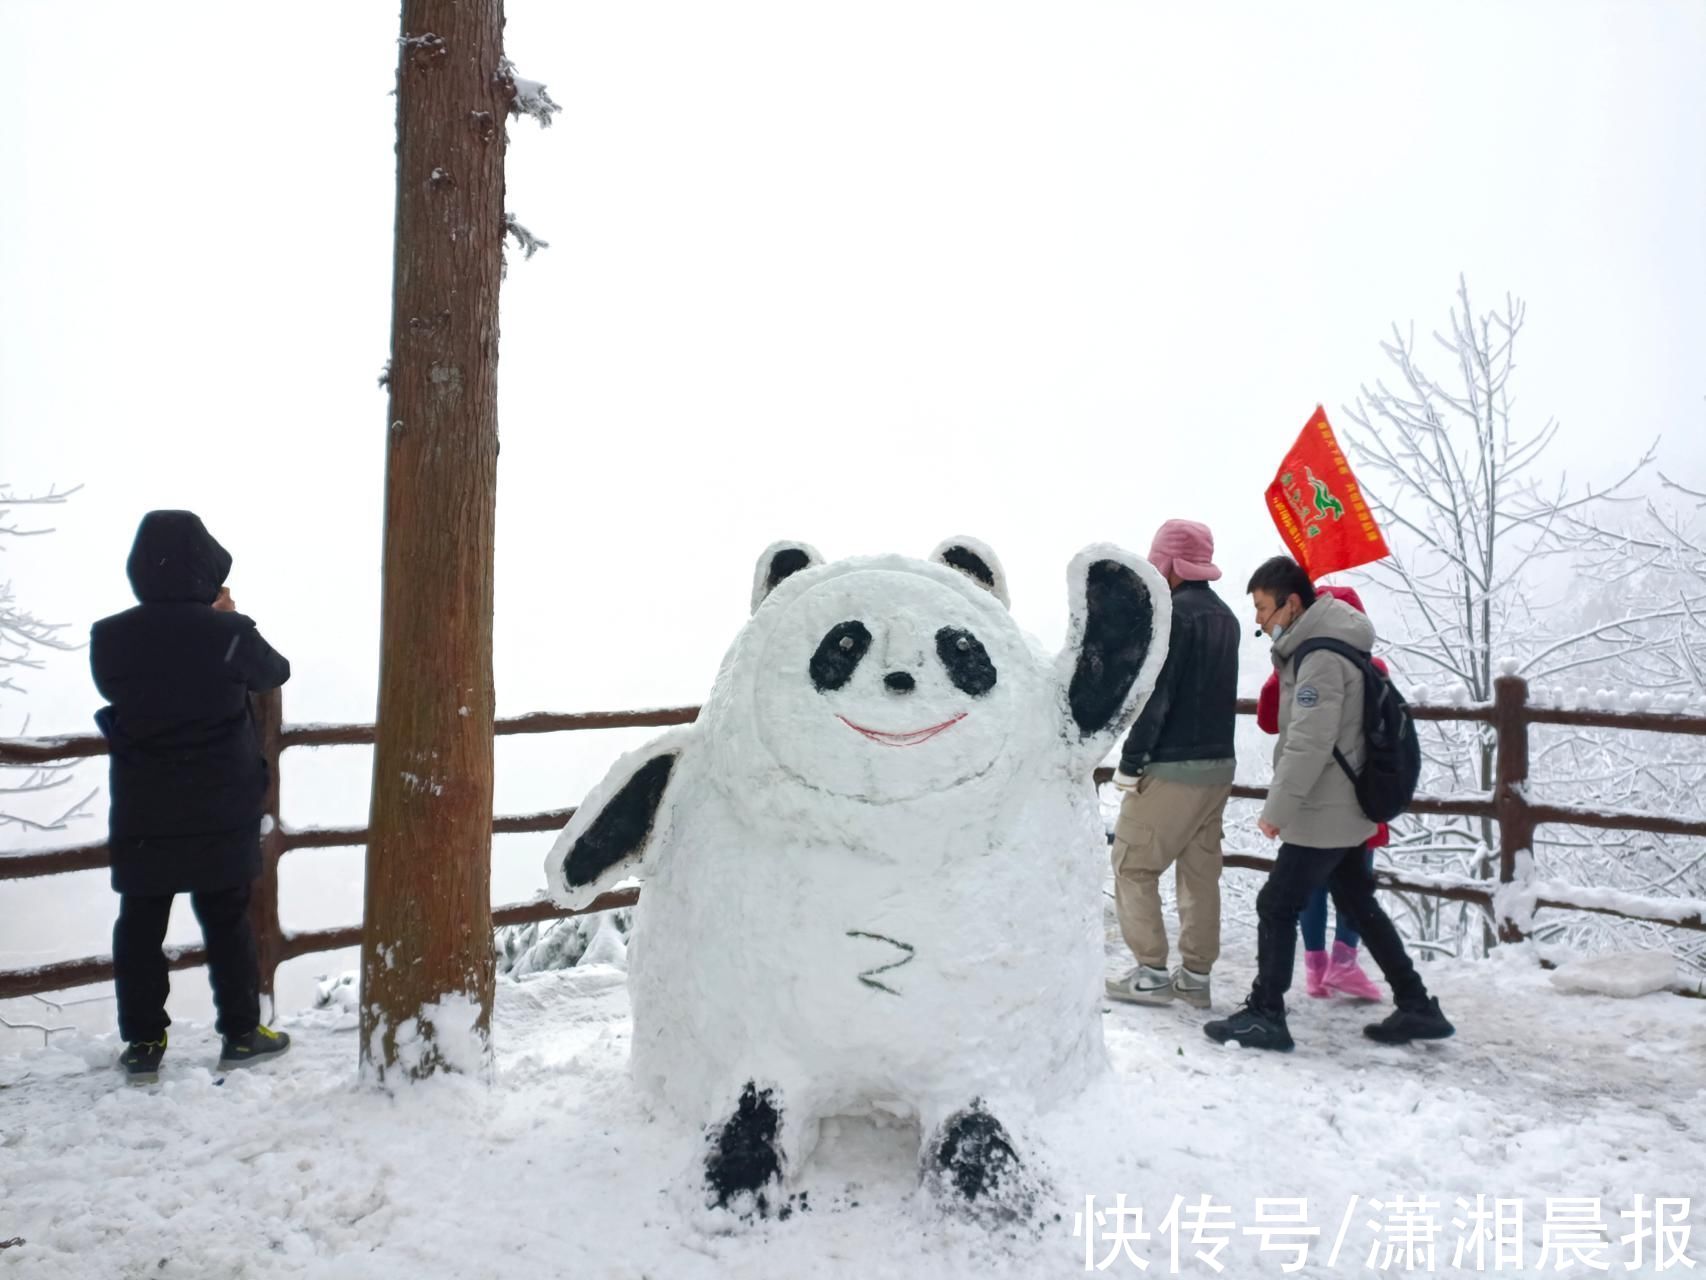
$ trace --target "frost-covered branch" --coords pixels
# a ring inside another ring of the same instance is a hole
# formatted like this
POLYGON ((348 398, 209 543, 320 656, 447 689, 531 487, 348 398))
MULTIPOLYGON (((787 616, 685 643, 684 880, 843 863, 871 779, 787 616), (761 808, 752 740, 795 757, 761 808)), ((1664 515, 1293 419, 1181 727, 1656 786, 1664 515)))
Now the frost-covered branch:
MULTIPOLYGON (((56 484, 45 493, 16 495, 9 484, 0 483, 0 535, 7 535, 16 537, 41 535, 53 532, 52 527, 22 528, 16 524, 12 514, 13 508, 57 505, 62 504, 84 487, 80 485, 61 490, 56 484)), ((4 545, 0 543, 0 551, 4 551, 4 545)))
MULTIPOLYGON (((66 638, 64 624, 46 622, 20 604, 11 582, 0 583, 0 694, 21 695, 27 691, 14 677, 16 673, 43 668, 43 652, 70 652, 82 647, 66 638)), ((11 826, 39 832, 58 831, 90 816, 89 807, 97 791, 47 818, 25 810, 20 800, 59 790, 72 781, 71 770, 62 767, 0 766, 0 797, 6 797, 6 807, 0 809, 0 828, 11 826)), ((64 503, 82 488, 52 486, 44 493, 17 495, 9 484, 0 484, 0 551, 5 550, 5 537, 36 537, 53 531, 49 527, 21 527, 13 513, 16 508, 50 506, 64 503)))
POLYGON ((1706 506, 1706 493, 1682 484, 1672 480, 1661 471, 1659 477, 1666 488, 1679 493, 1706 506))
MULTIPOLYGON (((100 791, 97 787, 55 817, 39 821, 14 812, 0 810, 0 828, 12 826, 37 832, 54 832, 66 830, 74 822, 93 817, 90 806, 100 791)), ((0 794, 19 794, 38 793, 57 788, 70 780, 69 776, 55 779, 46 785, 0 788, 0 794)))
POLYGON ((498 75, 499 83, 510 92, 509 114, 519 119, 524 116, 533 118, 544 128, 550 127, 556 114, 563 109, 551 99, 543 83, 522 78, 517 74, 513 63, 506 57, 500 60, 498 75))
MULTIPOLYGON (((48 1046, 52 1034, 74 1030, 73 1026, 50 1026, 30 1021, 12 1021, 0 1015, 0 1026, 10 1030, 28 1030, 41 1032, 43 1036, 43 1043, 44 1047, 48 1046)), ((14 1243, 23 1243, 19 1240, 14 1243)))
POLYGON ((504 217, 503 230, 507 236, 513 237, 523 252, 526 259, 530 259, 536 251, 549 247, 549 242, 537 236, 520 223, 512 213, 506 213, 504 217))

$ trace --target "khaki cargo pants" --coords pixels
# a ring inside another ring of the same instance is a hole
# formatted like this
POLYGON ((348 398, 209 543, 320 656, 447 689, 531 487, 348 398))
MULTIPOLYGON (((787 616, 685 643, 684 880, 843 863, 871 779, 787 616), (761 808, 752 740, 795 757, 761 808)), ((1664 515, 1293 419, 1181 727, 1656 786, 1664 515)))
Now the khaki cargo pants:
POLYGON ((1158 877, 1170 866, 1174 866, 1180 922, 1179 949, 1184 966, 1194 972, 1208 974, 1220 951, 1220 878, 1222 870, 1223 815, 1231 784, 1196 785, 1145 776, 1123 798, 1111 852, 1117 911, 1124 940, 1139 964, 1159 969, 1168 968, 1169 945, 1162 914, 1158 877))

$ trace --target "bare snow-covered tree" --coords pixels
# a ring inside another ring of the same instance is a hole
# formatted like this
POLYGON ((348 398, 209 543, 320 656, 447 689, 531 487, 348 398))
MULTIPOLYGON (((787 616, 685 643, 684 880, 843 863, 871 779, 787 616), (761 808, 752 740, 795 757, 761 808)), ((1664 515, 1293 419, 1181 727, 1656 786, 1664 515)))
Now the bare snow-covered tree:
MULTIPOLYGON (((96 791, 71 801, 68 790, 75 780, 71 771, 58 766, 0 766, 0 828, 15 827, 39 832, 63 830, 75 820, 88 816, 88 806, 96 791)), ((70 652, 79 647, 65 638, 65 624, 47 622, 23 606, 9 579, 0 582, 0 695, 22 696, 27 690, 19 681, 28 671, 42 668, 47 652, 70 652)), ((60 505, 78 490, 53 488, 42 494, 16 495, 8 484, 0 483, 0 553, 9 552, 8 540, 51 534, 52 528, 20 524, 19 509, 60 505)), ((28 731, 28 717, 21 717, 16 731, 20 736, 28 731)))
MULTIPOLYGON (((1382 348, 1398 377, 1367 384, 1349 407, 1347 439, 1394 554, 1365 570, 1381 630, 1416 700, 1488 702, 1505 658, 1530 678, 1558 676, 1591 649, 1591 637, 1548 594, 1567 583, 1570 560, 1579 550, 1578 524, 1629 496, 1634 480, 1654 459, 1651 447, 1610 484, 1575 487, 1545 467, 1545 454, 1561 429, 1555 418, 1524 427, 1513 414, 1512 380, 1526 307, 1508 295, 1502 309, 1477 313, 1461 277, 1448 331, 1431 335, 1440 370, 1408 331, 1396 327, 1382 348)), ((1426 869, 1491 879, 1497 869, 1492 821, 1409 818, 1399 825, 1395 852, 1426 869)), ((1436 724, 1423 740, 1429 763, 1423 785, 1431 792, 1488 792, 1493 787, 1495 742, 1490 729, 1464 724, 1436 724)), ((1494 940, 1491 921, 1474 906, 1423 899, 1403 903, 1421 942, 1477 952, 1494 940)))
POLYGON ((1567 643, 1555 647, 1568 661, 1552 663, 1547 676, 1588 668, 1615 669, 1623 684, 1646 695, 1640 700, 1659 709, 1678 708, 1706 698, 1706 493, 1661 474, 1662 492, 1635 517, 1609 521, 1595 513, 1572 513, 1566 529, 1580 577, 1613 602, 1567 643))
MULTIPOLYGON (((1706 712, 1706 493, 1661 474, 1662 490, 1637 513, 1573 513, 1568 524, 1578 589, 1573 605, 1575 631, 1538 655, 1543 673, 1565 682, 1538 690, 1544 701, 1645 710, 1706 712)), ((1697 738, 1559 728, 1537 733, 1536 775, 1568 778, 1575 793, 1592 795, 1596 803, 1695 820, 1706 818, 1706 743, 1697 738)), ((1556 877, 1580 883, 1608 883, 1649 893, 1706 898, 1706 841, 1632 831, 1558 834, 1549 841, 1556 877)), ((1706 974, 1706 938, 1589 917, 1545 921, 1541 931, 1575 941, 1596 941, 1608 932, 1647 945, 1667 946, 1690 968, 1706 974)))
MULTIPOLYGON (((1465 281, 1461 281, 1449 335, 1433 334, 1451 369, 1447 378, 1437 379, 1424 368, 1413 335, 1398 330, 1381 346, 1404 380, 1396 390, 1379 379, 1346 411, 1355 428, 1349 437, 1367 472, 1371 502, 1395 545, 1393 556, 1370 567, 1369 575, 1401 601, 1413 626, 1394 650, 1412 660, 1417 678, 1461 687, 1474 702, 1491 699, 1498 660, 1540 620, 1538 564, 1575 551, 1577 524, 1609 500, 1625 498, 1631 481, 1654 460, 1651 447, 1614 483, 1570 493, 1565 477, 1549 477, 1538 464, 1560 429, 1554 418, 1529 431, 1513 427, 1510 383, 1526 307, 1508 295, 1503 310, 1474 315, 1465 281)), ((1490 758, 1480 780, 1490 786, 1490 758)))

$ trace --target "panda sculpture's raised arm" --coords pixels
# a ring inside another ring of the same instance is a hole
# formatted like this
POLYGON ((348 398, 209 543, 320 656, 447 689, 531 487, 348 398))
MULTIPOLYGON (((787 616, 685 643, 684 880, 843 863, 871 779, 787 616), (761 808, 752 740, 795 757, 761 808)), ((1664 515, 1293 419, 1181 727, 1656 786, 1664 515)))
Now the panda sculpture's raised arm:
POLYGON ((631 876, 644 880, 630 952, 634 1077, 711 1137, 705 1179, 716 1204, 751 1192, 758 1204, 809 1157, 822 1118, 882 1110, 916 1116, 923 1136, 922 1171, 944 1193, 1026 1212, 1025 1119, 1078 1093, 1106 1066, 1100 1023, 1103 953, 1101 886, 1107 854, 1090 774, 1142 707, 1164 660, 1172 604, 1165 583, 1146 561, 1116 546, 1091 545, 1071 561, 1069 637, 1059 655, 1046 655, 1010 618, 1003 569, 987 546, 962 537, 942 543, 927 561, 894 556, 826 562, 807 544, 777 543, 761 556, 754 578, 753 615, 729 648, 699 719, 623 757, 577 811, 548 854, 546 872, 554 900, 577 909, 631 876))

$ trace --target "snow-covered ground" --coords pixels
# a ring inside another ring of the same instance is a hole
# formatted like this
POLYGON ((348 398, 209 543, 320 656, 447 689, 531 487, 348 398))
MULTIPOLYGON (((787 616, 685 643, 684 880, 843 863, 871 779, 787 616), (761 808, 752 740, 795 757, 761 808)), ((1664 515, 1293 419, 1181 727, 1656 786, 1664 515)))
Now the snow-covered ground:
MULTIPOLYGON (((1706 1003, 1664 993, 1633 1000, 1561 992, 1519 947, 1486 961, 1433 963, 1424 970, 1460 1034, 1438 1045, 1382 1049, 1359 1035, 1367 1009, 1296 998, 1292 1020, 1298 1051, 1279 1057, 1212 1045, 1193 1010, 1110 1007, 1103 1017, 1116 1072, 1108 1087, 1046 1128, 1052 1200, 1033 1229, 985 1228, 944 1211, 918 1191, 912 1131, 848 1119, 831 1126, 801 1182, 808 1206, 785 1220, 748 1221, 701 1207, 692 1176, 701 1141, 648 1109, 626 1080, 629 1024, 624 974, 602 964, 499 984, 496 1084, 440 1078, 392 1097, 356 1085, 353 1015, 316 1010, 280 1020, 297 1039, 287 1059, 221 1078, 210 1026, 178 1024, 158 1088, 128 1088, 114 1068, 114 1037, 70 1036, 0 1061, 0 1240, 0 1276, 55 1277, 498 1277, 1039 1277, 1081 1274, 1105 1261, 1104 1274, 1178 1274, 1211 1275, 1186 1231, 1175 1270, 1163 1221, 1175 1197, 1211 1196, 1234 1231, 1219 1259, 1227 1275, 1278 1274, 1292 1253, 1260 1250, 1257 1198, 1307 1198, 1308 1225, 1320 1230, 1301 1275, 1366 1273, 1383 1237, 1437 1226, 1433 1261, 1398 1248, 1387 1271, 1452 1275, 1464 1199, 1513 1197, 1524 1212, 1522 1265, 1503 1274, 1541 1274, 1537 1250, 1570 1214, 1600 1214, 1608 1241, 1595 1256, 1619 1274, 1704 1274, 1675 1263, 1660 1272, 1650 1238, 1631 1272, 1634 1198, 1689 1197, 1687 1252, 1706 1261, 1706 1003), (1152 1238, 1121 1246, 1115 1198, 1123 1194, 1152 1238), (1106 1217, 1082 1230, 1087 1195, 1106 1217)), ((1253 959, 1246 948, 1216 969, 1217 1007, 1230 1007, 1246 987, 1253 959)))

